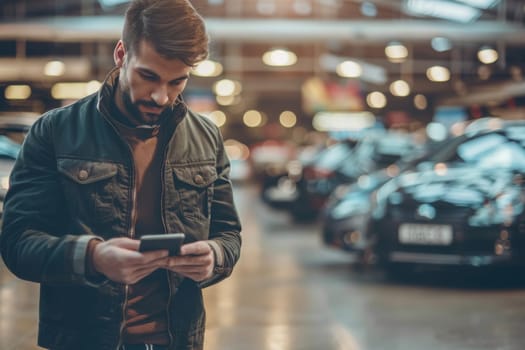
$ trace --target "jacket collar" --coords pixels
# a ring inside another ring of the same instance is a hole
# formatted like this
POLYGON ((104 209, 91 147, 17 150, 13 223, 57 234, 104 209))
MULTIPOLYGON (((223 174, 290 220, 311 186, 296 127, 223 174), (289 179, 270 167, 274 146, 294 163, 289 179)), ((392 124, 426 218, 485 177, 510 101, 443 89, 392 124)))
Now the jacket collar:
MULTIPOLYGON (((120 118, 115 114, 120 112, 117 108, 114 99, 114 94, 118 84, 118 77, 121 69, 115 66, 107 75, 101 87, 98 92, 97 99, 97 107, 98 111, 112 122, 117 122, 122 124, 122 120, 118 120, 126 117, 120 118)), ((176 125, 184 118, 188 111, 188 108, 181 94, 177 98, 177 104, 168 110, 166 114, 161 121, 159 127, 161 127, 165 124, 172 125, 172 126, 176 125)), ((143 128, 143 126, 133 126, 137 128, 143 128)))

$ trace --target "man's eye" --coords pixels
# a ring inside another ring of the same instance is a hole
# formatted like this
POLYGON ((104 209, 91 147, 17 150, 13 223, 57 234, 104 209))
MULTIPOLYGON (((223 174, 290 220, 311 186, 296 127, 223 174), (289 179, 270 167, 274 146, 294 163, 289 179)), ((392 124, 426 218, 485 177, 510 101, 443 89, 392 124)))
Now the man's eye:
POLYGON ((156 77, 148 74, 140 73, 140 75, 143 79, 147 80, 152 81, 156 80, 156 77))
POLYGON ((177 86, 183 83, 184 80, 178 80, 170 82, 170 85, 175 86, 177 86))

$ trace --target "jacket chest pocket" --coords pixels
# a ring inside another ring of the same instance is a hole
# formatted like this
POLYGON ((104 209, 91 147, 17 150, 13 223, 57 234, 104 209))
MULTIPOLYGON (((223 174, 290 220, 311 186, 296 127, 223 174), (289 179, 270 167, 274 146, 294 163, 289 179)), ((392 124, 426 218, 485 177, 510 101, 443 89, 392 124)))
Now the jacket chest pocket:
POLYGON ((213 184, 218 178, 215 167, 211 165, 203 165, 193 166, 189 166, 173 168, 175 186, 180 198, 180 208, 185 218, 194 219, 208 219, 211 211, 211 206, 213 195, 213 184))
POLYGON ((57 164, 59 173, 63 175, 61 179, 63 186, 65 195, 72 213, 89 221, 102 222, 106 222, 113 219, 117 216, 116 205, 115 201, 118 199, 118 185, 116 179, 118 170, 116 164, 104 162, 97 162, 73 159, 59 159, 57 164))

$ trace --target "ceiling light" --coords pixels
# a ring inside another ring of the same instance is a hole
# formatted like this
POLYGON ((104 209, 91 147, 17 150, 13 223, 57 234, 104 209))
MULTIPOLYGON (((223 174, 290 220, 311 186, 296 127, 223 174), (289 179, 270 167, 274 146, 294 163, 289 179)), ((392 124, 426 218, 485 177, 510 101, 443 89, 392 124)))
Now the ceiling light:
POLYGON ((500 0, 455 0, 457 1, 465 4, 471 6, 483 9, 487 9, 492 7, 496 5, 496 4, 500 2, 500 0))
POLYGON ((242 88, 241 84, 237 81, 232 80, 228 79, 223 79, 216 82, 213 87, 214 91, 217 96, 229 96, 236 95, 240 93, 242 88))
POLYGON ((297 118, 295 114, 291 111, 284 111, 280 114, 279 119, 279 121, 282 126, 287 128, 291 128, 296 125, 297 121, 297 118))
POLYGON ((216 101, 219 105, 224 106, 229 106, 238 104, 241 102, 241 98, 240 95, 236 95, 222 96, 217 95, 216 97, 216 101))
POLYGON ((356 78, 362 75, 362 68, 360 64, 356 62, 349 60, 346 61, 344 61, 337 65, 336 69, 336 73, 341 77, 356 78))
POLYGON ((32 93, 31 87, 28 85, 8 85, 4 91, 4 95, 7 100, 23 100, 28 99, 31 95, 31 91, 32 93))
POLYGON ((376 120, 375 116, 370 112, 365 111, 361 112, 319 112, 314 115, 312 122, 314 129, 318 131, 356 131, 371 127, 375 124, 376 120))
POLYGON ((402 62, 406 59, 408 55, 408 51, 406 47, 402 44, 400 42, 394 41, 388 44, 385 49, 385 53, 389 61, 398 63, 402 62))
POLYGON ((240 147, 239 146, 239 142, 235 140, 231 139, 229 139, 224 141, 224 145, 225 151, 228 156, 229 160, 240 160, 242 156, 242 151, 240 147))
POLYGON ((352 61, 356 63, 361 67, 362 71, 360 77, 361 80, 375 84, 380 85, 384 85, 387 81, 387 73, 385 68, 381 66, 373 64, 360 60, 352 58, 344 57, 337 56, 329 54, 321 54, 319 58, 319 62, 322 69, 329 71, 336 71, 339 64, 344 61, 352 61))
POLYGON ((243 121, 246 126, 251 127, 256 127, 261 125, 262 123, 262 115, 259 111, 255 110, 249 110, 244 113, 243 117, 243 121))
POLYGON ((440 18, 465 23, 471 22, 480 17, 481 15, 481 10, 465 5, 443 0, 406 0, 403 9, 409 14, 419 16, 427 16, 440 18))
POLYGON ((274 1, 275 0, 258 0, 256 6, 257 12, 263 15, 267 15, 269 16, 275 14, 276 10, 276 5, 274 1))
POLYGON ((44 74, 47 76, 61 76, 65 73, 65 69, 66 67, 64 63, 64 62, 58 60, 54 60, 46 63, 44 67, 44 74))
POLYGON ((422 110, 426 109, 428 105, 428 103, 427 99, 424 95, 420 94, 418 94, 414 96, 414 105, 417 109, 422 110))
POLYGON ((238 141, 234 139, 228 139, 224 141, 224 145, 226 153, 229 159, 234 160, 247 160, 250 155, 250 150, 248 146, 243 143, 238 141))
POLYGON ((312 5, 308 2, 304 0, 295 0, 293 4, 293 8, 296 13, 300 15, 306 16, 311 14, 312 12, 312 5))
POLYGON ((392 95, 401 97, 408 96, 410 93, 410 87, 409 85, 406 81, 402 80, 397 80, 393 82, 392 82, 389 89, 392 94, 392 95))
POLYGON ((367 17, 376 17, 377 15, 377 8, 375 4, 369 1, 364 1, 361 5, 360 9, 362 14, 367 17))
POLYGON ((493 63, 497 61, 499 57, 497 51, 492 48, 488 46, 485 46, 481 47, 477 54, 479 61, 485 64, 489 64, 493 63))
POLYGON ((79 82, 57 83, 53 85, 51 90, 51 94, 53 98, 58 100, 79 99, 98 91, 101 85, 99 81, 94 80, 89 82, 79 82))
POLYGON ((429 80, 435 82, 445 82, 450 80, 450 72, 448 68, 441 66, 431 66, 433 67, 429 67, 426 71, 426 75, 429 80))
POLYGON ((382 108, 386 106, 387 101, 386 96, 382 93, 378 91, 374 91, 374 92, 369 93, 366 98, 367 103, 370 107, 375 108, 382 108))
POLYGON ((297 62, 297 55, 293 52, 286 49, 274 49, 264 53, 262 58, 264 63, 269 66, 277 66, 281 67, 286 66, 291 66, 297 62))
POLYGON ((452 48, 452 44, 450 40, 446 38, 442 37, 434 37, 431 41, 431 45, 434 50, 438 52, 444 52, 449 50, 452 48))
POLYGON ((192 74, 203 77, 213 77, 218 76, 222 73, 223 69, 223 67, 220 63, 210 60, 205 60, 201 62, 192 70, 192 74))
POLYGON ((223 126, 226 122, 227 118, 225 113, 224 112, 219 110, 215 110, 206 115, 210 120, 211 120, 219 127, 223 126))

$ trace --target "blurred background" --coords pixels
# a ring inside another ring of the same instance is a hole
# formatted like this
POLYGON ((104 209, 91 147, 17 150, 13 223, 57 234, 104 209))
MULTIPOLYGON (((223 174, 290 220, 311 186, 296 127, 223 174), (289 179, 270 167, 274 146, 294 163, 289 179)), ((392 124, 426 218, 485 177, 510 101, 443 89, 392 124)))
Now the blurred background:
MULTIPOLYGON (((516 0, 404 0, 380 1, 344 0, 202 0, 191 1, 205 18, 211 38, 211 53, 209 59, 198 66, 184 95, 189 106, 216 121, 231 146, 233 161, 251 159, 254 147, 272 141, 271 156, 278 158, 305 146, 324 146, 333 140, 361 138, 370 129, 395 130, 418 134, 421 143, 428 138, 442 139, 452 133, 458 133, 458 123, 490 116, 506 119, 521 119, 525 103, 523 75, 525 50, 524 9, 523 2, 516 0)), ((127 0, 2 0, 0 7, 0 112, 39 113, 71 102, 96 90, 113 64, 112 52, 120 33, 127 0)), ((252 164, 258 173, 260 164, 252 164)))
MULTIPOLYGON (((310 130, 324 133, 360 130, 376 123, 388 129, 399 128, 413 131, 440 117, 441 110, 454 108, 454 116, 448 116, 448 122, 491 116, 519 119, 523 105, 524 32, 523 23, 524 10, 522 0, 474 0, 452 1, 440 0, 382 1, 340 0, 197 0, 192 2, 206 19, 211 39, 211 58, 197 68, 184 97, 196 110, 211 116, 222 128, 226 138, 233 138, 248 145, 269 139, 284 140, 299 144, 304 143, 310 130)), ((31 111, 39 113, 71 101, 95 89, 113 65, 112 52, 121 30, 123 13, 128 2, 123 0, 3 0, 0 6, 0 79, 3 98, 0 107, 2 111, 31 111)))
MULTIPOLYGON (((521 302, 525 296, 521 269, 525 266, 525 110, 525 2, 518 0, 197 0, 191 1, 205 19, 211 39, 210 56, 194 70, 183 96, 192 109, 213 120, 221 128, 232 165, 231 175, 244 226, 244 252, 235 276, 209 291, 209 349, 521 349, 523 343, 521 302)), ((6 194, 9 173, 27 130, 41 113, 69 103, 96 91, 113 65, 112 52, 120 34, 127 0, 1 0, 0 11, 0 200, 6 194)), ((0 266, 0 349, 35 349, 36 311, 36 287, 16 279, 0 266)))

